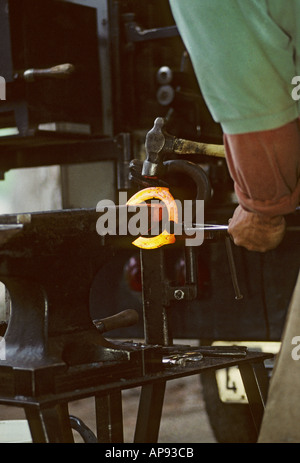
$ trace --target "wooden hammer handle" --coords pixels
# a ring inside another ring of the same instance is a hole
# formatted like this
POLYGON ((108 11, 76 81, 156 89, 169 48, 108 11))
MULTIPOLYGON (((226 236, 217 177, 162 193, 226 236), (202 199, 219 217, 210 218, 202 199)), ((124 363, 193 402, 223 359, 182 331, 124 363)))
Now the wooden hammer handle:
POLYGON ((128 309, 123 311, 109 317, 102 319, 96 320, 92 320, 97 329, 102 333, 114 330, 120 328, 131 326, 136 324, 139 318, 138 313, 132 309, 128 309))

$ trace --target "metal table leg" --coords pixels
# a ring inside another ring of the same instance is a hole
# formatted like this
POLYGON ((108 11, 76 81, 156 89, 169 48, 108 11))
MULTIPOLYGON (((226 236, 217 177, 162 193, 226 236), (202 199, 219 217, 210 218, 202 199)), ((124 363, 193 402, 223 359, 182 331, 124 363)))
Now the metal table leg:
POLYGON ((124 439, 123 434, 123 425, 122 402, 121 390, 117 392, 109 393, 105 395, 99 395, 95 397, 96 411, 97 433, 99 443, 123 443, 124 439))
POLYGON ((158 438, 159 430, 161 419, 166 383, 167 382, 163 381, 162 382, 150 384, 142 387, 136 426, 134 441, 136 443, 156 443, 158 438))
POLYGON ((25 411, 32 437, 34 443, 73 443, 74 441, 73 435, 71 427, 67 404, 57 404, 53 406, 42 408, 25 406, 25 411))
POLYGON ((268 380, 267 371, 262 361, 256 364, 246 363, 240 364, 239 368, 248 400, 251 412, 258 437, 265 408, 266 399, 267 399, 268 384, 268 380))

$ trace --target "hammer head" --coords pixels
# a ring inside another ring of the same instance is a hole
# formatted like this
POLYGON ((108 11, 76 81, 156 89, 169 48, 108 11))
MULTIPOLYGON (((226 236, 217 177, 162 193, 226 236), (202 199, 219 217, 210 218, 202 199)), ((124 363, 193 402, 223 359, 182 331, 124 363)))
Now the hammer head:
POLYGON ((164 170, 163 162, 165 154, 171 152, 171 148, 172 142, 174 138, 165 132, 163 129, 165 122, 161 116, 155 119, 153 128, 147 133, 146 138, 145 145, 146 155, 146 159, 143 164, 142 175, 146 177, 158 177, 164 174, 164 170))

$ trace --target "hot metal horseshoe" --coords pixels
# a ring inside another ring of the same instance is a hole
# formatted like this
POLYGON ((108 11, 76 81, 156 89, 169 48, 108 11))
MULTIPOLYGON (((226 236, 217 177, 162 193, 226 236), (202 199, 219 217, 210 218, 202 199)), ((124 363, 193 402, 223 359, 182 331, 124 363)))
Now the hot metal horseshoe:
MULTIPOLYGON (((168 188, 160 187, 150 187, 142 190, 138 192, 129 199, 126 204, 129 205, 137 205, 144 201, 152 199, 158 199, 163 202, 167 209, 169 222, 172 221, 175 223, 178 223, 178 210, 176 202, 170 192, 168 188)), ((165 245, 175 243, 175 234, 169 233, 165 228, 162 233, 156 236, 149 238, 143 237, 141 236, 135 240, 132 244, 140 248, 145 249, 155 249, 165 245)))

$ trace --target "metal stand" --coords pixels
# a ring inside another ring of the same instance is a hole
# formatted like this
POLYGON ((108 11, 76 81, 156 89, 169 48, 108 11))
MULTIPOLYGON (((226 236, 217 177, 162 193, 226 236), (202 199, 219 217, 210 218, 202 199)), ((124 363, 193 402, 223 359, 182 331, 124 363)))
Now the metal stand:
MULTIPOLYGON (((272 354, 254 353, 237 353, 233 356, 225 351, 217 355, 212 348, 211 352, 207 351, 203 353, 203 357, 196 365, 174 366, 161 366, 160 370, 154 373, 97 385, 90 386, 87 380, 87 387, 62 393, 58 392, 47 396, 40 395, 23 397, 18 396, 10 397, 0 396, 0 404, 23 407, 27 417, 34 442, 43 443, 66 443, 73 442, 72 428, 67 404, 72 401, 88 397, 95 397, 97 440, 101 443, 123 443, 122 401, 121 390, 142 386, 134 439, 134 443, 155 443, 158 439, 166 382, 170 380, 182 377, 201 374, 208 370, 214 370, 238 365, 241 371, 246 392, 258 435, 265 405, 266 395, 266 371, 263 364, 264 360, 271 358, 272 354)), ((81 369, 83 376, 86 372, 86 367, 82 365, 81 369)), ((111 365, 110 371, 119 367, 111 365)), ((99 368, 99 376, 104 374, 99 368)), ((64 380, 64 375, 59 379, 64 380)))
POLYGON ((142 390, 135 434, 135 442, 156 442, 158 438, 166 381, 177 378, 201 373, 208 369, 216 369, 236 365, 240 366, 246 390, 255 421, 259 430, 264 402, 264 391, 261 386, 264 370, 254 377, 253 364, 260 364, 271 355, 247 352, 243 350, 219 350, 201 347, 191 356, 189 346, 173 346, 167 323, 167 301, 164 280, 158 276, 163 270, 163 257, 160 249, 142 256, 142 273, 144 284, 144 311, 146 340, 145 344, 109 342, 98 332, 89 315, 89 291, 96 272, 110 257, 114 251, 110 244, 104 243, 96 232, 97 213, 93 210, 67 211, 29 214, 20 216, 2 216, 0 239, 0 278, 8 289, 11 299, 11 316, 5 337, 6 347, 6 359, 0 361, 0 403, 24 408, 34 442, 68 443, 73 442, 72 425, 68 411, 68 402, 88 397, 95 397, 98 442, 123 442, 122 403, 121 390, 141 386, 142 390), (147 279, 152 275, 158 286, 152 293, 147 288, 147 279), (150 258, 158 273, 150 271, 150 262, 150 258), (174 354, 177 360, 172 364, 174 354))

